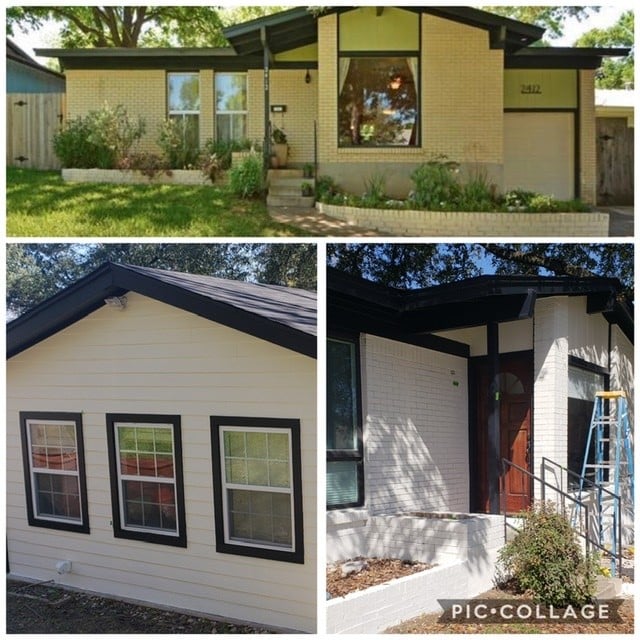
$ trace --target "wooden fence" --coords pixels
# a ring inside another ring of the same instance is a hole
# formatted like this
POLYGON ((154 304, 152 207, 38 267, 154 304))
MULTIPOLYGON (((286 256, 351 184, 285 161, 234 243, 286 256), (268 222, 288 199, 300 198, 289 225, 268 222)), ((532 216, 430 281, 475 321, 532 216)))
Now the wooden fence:
POLYGON ((65 110, 65 93, 45 93, 33 94, 13 93, 6 96, 6 160, 7 166, 33 168, 51 170, 60 168, 60 164, 53 151, 53 136, 63 125, 65 110))
POLYGON ((598 204, 605 205, 632 205, 634 201, 634 128, 628 126, 626 118, 603 118, 597 118, 597 156, 598 178, 598 204))

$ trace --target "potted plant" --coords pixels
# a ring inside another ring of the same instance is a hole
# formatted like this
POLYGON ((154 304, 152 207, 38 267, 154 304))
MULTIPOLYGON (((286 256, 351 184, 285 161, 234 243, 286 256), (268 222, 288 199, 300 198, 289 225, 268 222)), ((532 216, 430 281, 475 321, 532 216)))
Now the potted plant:
POLYGON ((273 146, 272 150, 275 154, 277 159, 277 166, 280 168, 286 167, 288 159, 288 146, 286 133, 281 129, 277 127, 273 127, 272 134, 273 146))
POLYGON ((306 178, 313 178, 314 172, 314 166, 309 163, 305 163, 303 167, 303 177, 306 178))
POLYGON ((311 183, 307 182, 303 182, 301 186, 301 190, 302 196, 309 197, 309 196, 313 196, 314 191, 313 186, 311 183))

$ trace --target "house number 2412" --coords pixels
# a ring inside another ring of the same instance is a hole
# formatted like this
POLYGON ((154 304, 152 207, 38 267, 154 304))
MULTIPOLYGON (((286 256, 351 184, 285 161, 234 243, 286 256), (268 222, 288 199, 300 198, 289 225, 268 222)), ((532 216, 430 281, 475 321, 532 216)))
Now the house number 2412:
POLYGON ((542 89, 541 85, 537 84, 522 84, 520 87, 520 93, 528 95, 542 95, 542 89))

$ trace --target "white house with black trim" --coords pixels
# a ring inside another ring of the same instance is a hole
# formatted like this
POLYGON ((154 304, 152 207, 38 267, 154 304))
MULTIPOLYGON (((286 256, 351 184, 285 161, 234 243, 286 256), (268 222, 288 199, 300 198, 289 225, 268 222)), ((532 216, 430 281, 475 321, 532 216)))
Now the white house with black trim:
POLYGON ((316 578, 316 294, 307 291, 108 263, 7 325, 7 553, 11 577, 52 581, 70 587, 289 630, 315 632, 317 599, 316 578))

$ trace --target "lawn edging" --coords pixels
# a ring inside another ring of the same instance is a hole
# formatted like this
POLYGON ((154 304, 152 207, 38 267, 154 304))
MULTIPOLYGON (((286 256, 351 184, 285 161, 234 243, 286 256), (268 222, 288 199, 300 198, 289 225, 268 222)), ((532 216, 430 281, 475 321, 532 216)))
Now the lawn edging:
POLYGON ((181 170, 159 171, 152 176, 146 175, 137 170, 101 169, 94 168, 90 169, 66 168, 61 171, 63 181, 69 182, 121 184, 171 184, 203 186, 212 184, 209 178, 199 170, 181 170))
POLYGON ((609 233, 609 214, 604 212, 554 213, 498 212, 447 212, 414 210, 363 208, 330 204, 318 202, 315 207, 322 214, 359 226, 396 236, 452 236, 579 237, 606 237, 609 233))

